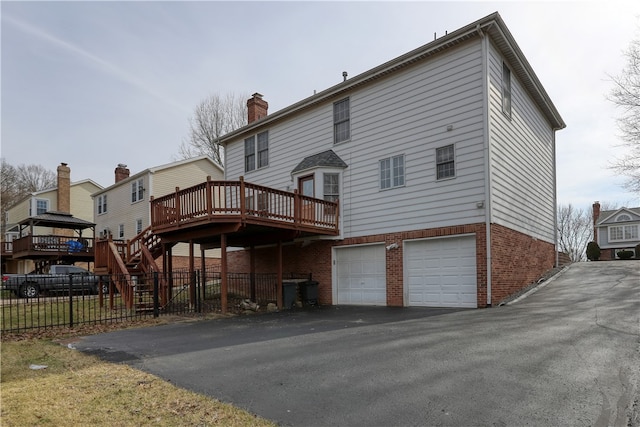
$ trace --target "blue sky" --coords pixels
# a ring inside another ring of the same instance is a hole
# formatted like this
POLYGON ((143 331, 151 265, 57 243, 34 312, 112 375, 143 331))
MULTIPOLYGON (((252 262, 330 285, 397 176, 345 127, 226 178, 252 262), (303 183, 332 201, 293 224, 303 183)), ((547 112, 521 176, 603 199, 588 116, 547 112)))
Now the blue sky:
POLYGON ((608 76, 620 73, 625 63, 623 52, 634 38, 640 38, 640 2, 227 2, 1 2, 1 154, 10 164, 35 163, 54 170, 61 161, 70 164, 73 182, 89 178, 106 187, 113 183, 116 164, 125 162, 133 173, 176 160, 180 143, 188 136, 188 118, 199 101, 213 93, 263 93, 271 113, 342 81, 342 70, 354 76, 434 39, 498 10, 568 126, 557 134, 558 201, 587 209, 594 200, 625 206, 640 206, 640 195, 627 192, 620 186, 623 180, 606 167, 614 156, 623 154, 615 121, 620 112, 605 98, 612 87, 608 76))

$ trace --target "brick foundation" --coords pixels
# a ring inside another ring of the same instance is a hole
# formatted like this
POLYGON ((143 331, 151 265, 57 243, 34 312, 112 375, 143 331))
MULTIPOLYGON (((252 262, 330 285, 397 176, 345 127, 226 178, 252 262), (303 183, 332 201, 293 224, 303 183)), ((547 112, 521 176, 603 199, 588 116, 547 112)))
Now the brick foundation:
MULTIPOLYGON (((403 241, 409 240, 449 236, 474 234, 476 239, 477 291, 477 307, 485 307, 487 303, 486 238, 484 222, 468 225, 401 232, 350 238, 339 241, 314 241, 308 244, 298 243, 282 245, 283 273, 311 273, 314 280, 318 281, 319 304, 332 304, 332 247, 379 243, 387 245, 398 243, 398 248, 386 252, 387 306, 404 306, 403 241)), ((555 249, 553 245, 498 225, 492 225, 492 304, 496 305, 507 296, 523 288, 555 265, 555 249)), ((260 273, 272 273, 276 271, 277 251, 272 247, 255 249, 255 272, 260 273)), ((228 272, 250 272, 249 250, 228 252, 228 272)))

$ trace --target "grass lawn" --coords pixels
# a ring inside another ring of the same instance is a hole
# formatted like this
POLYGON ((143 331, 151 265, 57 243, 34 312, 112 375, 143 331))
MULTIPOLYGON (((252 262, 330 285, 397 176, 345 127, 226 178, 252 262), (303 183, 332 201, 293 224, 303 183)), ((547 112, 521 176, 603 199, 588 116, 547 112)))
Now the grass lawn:
POLYGON ((153 426, 273 426, 274 424, 228 404, 178 388, 154 376, 123 365, 103 362, 96 358, 68 348, 49 339, 28 339, 19 341, 5 341, 1 342, 0 415, 0 425, 5 426, 153 426), (32 370, 29 365, 47 365, 45 369, 32 370))

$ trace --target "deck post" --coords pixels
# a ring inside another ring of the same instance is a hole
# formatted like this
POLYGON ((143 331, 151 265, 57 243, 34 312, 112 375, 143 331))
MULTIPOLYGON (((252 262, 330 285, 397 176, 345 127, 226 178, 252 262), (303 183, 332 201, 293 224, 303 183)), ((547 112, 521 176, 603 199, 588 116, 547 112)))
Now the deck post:
POLYGON ((227 243, 226 234, 221 234, 220 238, 221 240, 221 308, 222 314, 226 314, 227 310, 227 303, 228 277, 227 268, 227 243))
POLYGON ((277 257, 277 305, 279 310, 283 310, 283 286, 282 279, 283 281, 282 252, 282 241, 278 239, 276 255, 277 257))
POLYGON ((175 223, 179 225, 181 215, 180 214, 181 207, 180 204, 180 189, 179 187, 175 187, 175 223))
POLYGON ((189 269, 190 287, 189 291, 190 295, 190 306, 195 308, 196 300, 196 293, 194 275, 195 268, 194 257, 194 244, 193 240, 189 240, 189 269))
MULTIPOLYGON (((214 203, 213 205, 212 187, 211 176, 207 176, 207 179, 205 188, 206 194, 205 193, 206 200, 206 204, 207 216, 210 218, 213 214, 213 209, 214 203)), ((204 257, 204 252, 203 255, 204 257)))
POLYGON ((251 301, 256 302, 257 304, 256 297, 256 273, 255 269, 256 261, 255 259, 256 255, 255 250, 255 246, 251 244, 249 253, 250 257, 250 283, 251 301))
POLYGON ((300 226, 301 222, 301 209, 302 203, 301 205, 300 194, 299 192, 296 188, 294 191, 294 224, 296 228, 300 226))

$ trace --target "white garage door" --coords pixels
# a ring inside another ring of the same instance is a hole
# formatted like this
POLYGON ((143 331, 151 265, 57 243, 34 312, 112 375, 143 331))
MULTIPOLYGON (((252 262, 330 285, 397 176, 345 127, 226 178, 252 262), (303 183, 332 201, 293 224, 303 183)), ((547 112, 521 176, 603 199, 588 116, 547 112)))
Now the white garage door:
POLYGON ((405 242, 405 282, 407 286, 407 301, 409 306, 447 307, 477 307, 477 282, 475 236, 444 238, 405 242))
POLYGON ((363 246, 340 248, 335 248, 335 262, 337 298, 336 304, 379 305, 386 305, 386 273, 385 250, 384 245, 363 245, 363 246))

